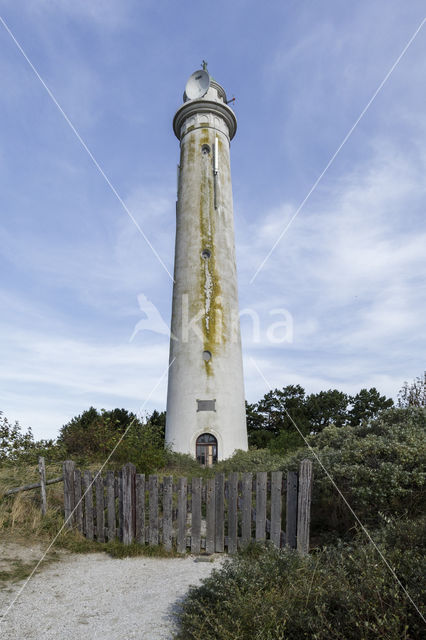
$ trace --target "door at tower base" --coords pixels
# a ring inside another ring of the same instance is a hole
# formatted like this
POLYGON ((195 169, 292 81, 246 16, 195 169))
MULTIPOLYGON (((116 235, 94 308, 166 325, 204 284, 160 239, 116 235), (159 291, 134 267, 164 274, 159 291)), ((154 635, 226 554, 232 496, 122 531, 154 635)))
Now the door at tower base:
POLYGON ((166 422, 166 444, 176 451, 190 454, 204 465, 212 465, 214 461, 230 457, 238 449, 247 450, 247 438, 236 268, 231 174, 230 169, 230 142, 236 133, 236 117, 227 103, 225 90, 204 71, 194 73, 187 85, 183 105, 178 109, 173 122, 174 131, 180 142, 180 155, 176 212, 176 238, 166 422))
POLYGON ((197 438, 196 445, 196 458, 199 463, 203 466, 209 467, 213 466, 213 463, 217 461, 217 440, 211 433, 205 433, 197 438))

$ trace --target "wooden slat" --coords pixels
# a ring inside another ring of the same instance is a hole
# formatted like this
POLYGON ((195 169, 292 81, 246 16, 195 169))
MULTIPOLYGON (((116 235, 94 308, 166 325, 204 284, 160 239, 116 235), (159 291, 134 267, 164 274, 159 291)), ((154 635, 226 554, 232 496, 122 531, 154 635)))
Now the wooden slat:
MULTIPOLYGON (((14 488, 8 490, 3 493, 2 496, 6 496, 15 494, 24 491, 35 489, 41 487, 41 482, 31 483, 30 484, 14 488)), ((47 480, 44 484, 49 485, 61 482, 63 482, 63 474, 62 476, 47 480)))
POLYGON ((173 487, 173 480, 172 476, 167 476, 163 478, 163 543, 166 550, 172 550, 172 536, 173 532, 172 511, 173 487))
POLYGON ((38 460, 38 467, 40 479, 40 485, 41 507, 42 516, 46 515, 47 509, 46 485, 46 478, 45 461, 44 457, 40 456, 38 460))
POLYGON ((149 475, 149 529, 148 540, 150 545, 158 545, 159 541, 159 525, 158 502, 158 477, 155 475, 149 475))
POLYGON ((293 471, 287 471, 287 487, 286 510, 286 543, 290 548, 295 549, 297 542, 297 504, 298 482, 298 473, 293 471))
POLYGON ((277 547, 281 547, 281 525, 282 503, 282 495, 281 491, 282 485, 282 471, 276 471, 271 473, 271 516, 270 539, 277 547))
POLYGON ((229 474, 228 487, 228 552, 231 554, 237 552, 238 517, 237 509, 238 487, 238 473, 234 472, 229 474))
POLYGON ((74 516, 73 512, 75 504, 74 491, 74 476, 75 462, 67 460, 63 464, 64 490, 64 512, 65 524, 68 528, 72 528, 74 521, 74 516))
POLYGON ((135 504, 136 508, 135 513, 135 535, 136 541, 140 544, 145 544, 145 474, 135 474, 135 504))
POLYGON ((215 478, 207 478, 206 497, 206 553, 211 554, 215 552, 215 478))
POLYGON ((110 541, 115 539, 116 535, 116 512, 115 489, 115 475, 113 471, 107 471, 106 474, 107 518, 108 534, 108 540, 110 541))
POLYGON ((192 498, 191 509, 192 513, 191 528, 191 553, 200 553, 201 533, 201 496, 202 478, 192 478, 192 498))
POLYGON ((122 480, 122 470, 120 470, 117 477, 115 481, 115 485, 116 495, 118 503, 118 537, 121 542, 123 538, 123 503, 122 480))
POLYGON ((134 464, 128 463, 122 467, 122 510, 123 544, 128 545, 133 541, 134 535, 134 511, 133 507, 134 503, 134 479, 136 470, 134 464))
POLYGON ((267 482, 267 472, 258 472, 256 475, 256 540, 261 541, 266 539, 266 512, 267 482))
POLYGON ((94 484, 95 485, 96 507, 96 533, 98 542, 105 542, 104 531, 105 522, 104 519, 104 488, 103 479, 101 475, 97 473, 94 484))
POLYGON ((187 478, 179 478, 178 485, 178 526, 177 545, 177 549, 178 553, 186 553, 186 528, 187 506, 187 478))
POLYGON ((78 469, 74 469, 74 491, 75 513, 75 520, 76 526, 79 532, 83 533, 83 512, 82 489, 82 484, 81 471, 78 469))
POLYGON ((215 519, 215 552, 224 552, 224 488, 225 480, 223 472, 215 475, 215 502, 216 506, 215 519))
POLYGON ((88 469, 83 472, 84 510, 84 534, 87 539, 93 540, 94 536, 94 527, 93 504, 93 495, 92 474, 88 469))
POLYGON ((252 499, 252 473, 244 473, 242 483, 242 537, 241 542, 243 547, 247 545, 251 540, 251 521, 252 499))
POLYGON ((309 459, 305 459, 300 463, 299 478, 298 505, 297 526, 297 551, 302 554, 307 554, 309 550, 310 520, 311 502, 313 474, 312 463, 309 459))

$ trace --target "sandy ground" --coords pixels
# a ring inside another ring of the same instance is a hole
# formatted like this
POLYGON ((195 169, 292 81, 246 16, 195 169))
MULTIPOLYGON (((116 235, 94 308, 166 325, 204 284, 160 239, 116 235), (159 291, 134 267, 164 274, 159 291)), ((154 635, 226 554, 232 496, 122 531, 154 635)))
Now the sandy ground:
POLYGON ((7 541, 7 542, 0 540, 0 571, 9 571, 13 570, 14 561, 19 561, 25 564, 36 564, 39 559, 43 554, 44 548, 41 544, 36 543, 32 546, 24 545, 19 543, 7 541))
POLYGON ((114 559, 104 554, 70 554, 44 568, 32 578, 11 608, 9 606, 24 583, 13 584, 0 592, 0 637, 4 640, 40 639, 47 640, 96 640, 128 640, 133 639, 156 640, 172 639, 175 627, 173 612, 191 584, 197 584, 222 562, 221 558, 216 558, 214 562, 207 562, 191 557, 169 559, 140 557, 136 558, 114 559))

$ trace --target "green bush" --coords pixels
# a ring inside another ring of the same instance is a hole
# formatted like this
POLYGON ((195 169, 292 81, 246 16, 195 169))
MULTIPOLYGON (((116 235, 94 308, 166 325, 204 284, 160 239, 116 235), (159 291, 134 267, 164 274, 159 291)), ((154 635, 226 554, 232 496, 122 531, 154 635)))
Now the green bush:
POLYGON ((128 462, 135 464, 138 472, 149 474, 165 465, 167 452, 164 446, 164 415, 154 411, 152 415, 143 422, 134 414, 125 409, 103 410, 99 411, 92 407, 75 417, 61 428, 58 442, 64 451, 64 455, 70 457, 82 466, 93 461, 104 461, 108 456, 111 463, 117 465, 122 465, 128 462))
MULTIPOLYGON (((326 640, 421 639, 424 631, 422 619, 374 548, 361 532, 352 545, 342 543, 307 557, 300 557, 294 551, 255 546, 227 561, 198 587, 191 588, 178 613, 179 627, 175 640, 326 640)), ((404 522, 388 525, 377 534, 378 546, 417 606, 421 609, 423 597, 422 582, 426 566, 425 555, 426 519, 415 522, 404 522)))
POLYGON ((188 454, 184 454, 171 451, 166 451, 166 465, 162 472, 177 476, 198 477, 213 477, 216 473, 245 472, 270 471, 275 470, 284 464, 286 459, 279 455, 271 453, 268 449, 253 449, 249 451, 237 450, 232 457, 214 464, 212 468, 201 467, 195 458, 188 454))
POLYGON ((380 417, 357 426, 327 427, 319 434, 309 438, 312 450, 306 448, 300 451, 282 466, 283 470, 297 468, 301 459, 305 457, 312 459, 314 467, 314 488, 312 506, 312 532, 314 536, 319 532, 330 531, 344 535, 354 524, 354 518, 319 463, 318 458, 361 521, 374 526, 378 525, 380 512, 389 516, 415 515, 421 513, 426 483, 425 463, 426 459, 426 410, 419 408, 391 409, 383 413, 380 417))
POLYGON ((91 407, 80 415, 76 416, 61 428, 58 442, 62 444, 69 456, 84 456, 89 458, 98 457, 106 457, 118 443, 121 437, 129 426, 139 422, 136 415, 124 409, 104 410, 98 411, 95 407, 91 407))
POLYGON ((167 451, 164 446, 164 439, 161 432, 158 427, 151 425, 149 422, 145 424, 135 421, 129 428, 118 446, 111 457, 112 461, 123 465, 128 462, 135 464, 138 472, 148 474, 164 467, 167 459, 167 451))
POLYGON ((185 454, 169 450, 166 453, 166 461, 164 470, 168 475, 185 476, 199 476, 203 475, 205 471, 194 457, 189 454, 185 454))
POLYGON ((217 463, 214 468, 215 472, 221 472, 225 473, 234 472, 246 472, 271 471, 279 469, 285 462, 285 458, 281 455, 272 452, 267 449, 252 449, 248 451, 237 450, 232 457, 217 463))

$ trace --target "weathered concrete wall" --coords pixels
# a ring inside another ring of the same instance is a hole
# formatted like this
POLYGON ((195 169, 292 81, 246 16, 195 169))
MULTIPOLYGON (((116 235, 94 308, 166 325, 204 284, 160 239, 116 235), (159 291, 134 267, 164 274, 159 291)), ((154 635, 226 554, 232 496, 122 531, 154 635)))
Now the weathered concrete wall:
POLYGON ((238 448, 247 450, 247 441, 241 347, 238 313, 238 299, 234 241, 232 190, 230 166, 230 139, 235 131, 234 116, 214 87, 210 87, 209 91, 203 99, 185 102, 177 133, 181 140, 181 149, 176 222, 176 241, 170 361, 167 407, 166 441, 172 444, 174 450, 195 455, 195 443, 198 436, 205 432, 213 434, 218 440, 219 459, 228 457, 238 448), (215 400, 215 411, 197 411, 197 400, 215 400), (204 359, 203 352, 210 352, 210 360, 204 359), (214 106, 215 100, 222 105, 217 111, 214 106), (193 111, 199 103, 201 109, 193 111), (219 154, 215 160, 215 147, 219 154), (223 115, 223 108, 230 112, 223 115), (185 106, 189 108, 185 117, 185 106))

